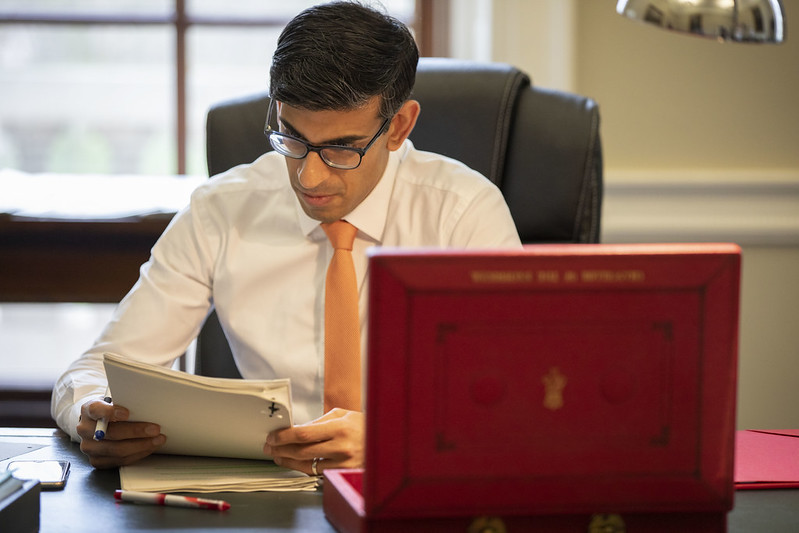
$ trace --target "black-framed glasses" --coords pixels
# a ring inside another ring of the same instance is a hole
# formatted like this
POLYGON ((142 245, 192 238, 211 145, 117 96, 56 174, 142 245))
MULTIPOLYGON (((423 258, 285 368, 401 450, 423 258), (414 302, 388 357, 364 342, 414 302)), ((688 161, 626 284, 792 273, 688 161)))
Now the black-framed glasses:
POLYGON ((362 148, 351 147, 338 145, 314 145, 289 134, 273 130, 270 124, 272 112, 274 105, 274 99, 271 99, 264 128, 264 132, 274 150, 284 156, 295 159, 303 159, 311 152, 316 152, 325 164, 333 168, 343 170, 351 170, 357 168, 361 163, 363 157, 380 136, 386 131, 391 119, 387 117, 373 138, 362 148))

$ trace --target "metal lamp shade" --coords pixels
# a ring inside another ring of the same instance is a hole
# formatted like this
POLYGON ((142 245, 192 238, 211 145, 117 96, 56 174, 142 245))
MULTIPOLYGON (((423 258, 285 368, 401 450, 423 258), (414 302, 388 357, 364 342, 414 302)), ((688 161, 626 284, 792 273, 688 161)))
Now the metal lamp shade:
POLYGON ((785 32, 784 14, 780 0, 619 0, 616 9, 618 13, 630 19, 648 23, 667 29, 725 41, 764 43, 783 43, 785 32))

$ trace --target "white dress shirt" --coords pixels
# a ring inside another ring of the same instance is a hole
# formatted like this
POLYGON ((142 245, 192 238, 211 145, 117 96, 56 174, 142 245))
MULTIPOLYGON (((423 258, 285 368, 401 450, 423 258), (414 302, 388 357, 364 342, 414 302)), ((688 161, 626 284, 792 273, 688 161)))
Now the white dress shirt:
MULTIPOLYGON (((76 427, 82 403, 103 395, 106 385, 101 354, 113 352, 153 364, 169 365, 189 347, 213 305, 227 336, 242 377, 256 379, 291 378, 294 423, 304 423, 322 415, 323 354, 324 279, 332 249, 318 222, 306 216, 291 188, 284 157, 270 151, 251 164, 238 166, 209 180, 194 191, 189 205, 177 214, 153 248, 150 260, 141 267, 139 280, 123 300, 95 344, 58 379, 53 394, 52 413, 59 426, 77 440, 76 427)), ((408 140, 399 150, 391 152, 385 172, 369 196, 345 218, 358 228, 353 254, 360 291, 362 353, 366 354, 367 248, 374 246, 461 248, 520 247, 520 242, 512 218, 499 190, 481 175, 452 159, 416 150, 408 140)))

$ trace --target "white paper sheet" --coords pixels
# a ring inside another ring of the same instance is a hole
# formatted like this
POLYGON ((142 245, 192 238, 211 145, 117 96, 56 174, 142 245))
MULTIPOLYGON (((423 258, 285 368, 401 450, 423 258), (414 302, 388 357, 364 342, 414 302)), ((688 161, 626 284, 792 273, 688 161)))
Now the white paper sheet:
POLYGON ((165 492, 197 492, 201 493, 220 492, 289 491, 316 490, 318 479, 300 472, 280 467, 269 461, 265 461, 166 455, 152 455, 134 464, 120 468, 120 481, 122 490, 165 492))

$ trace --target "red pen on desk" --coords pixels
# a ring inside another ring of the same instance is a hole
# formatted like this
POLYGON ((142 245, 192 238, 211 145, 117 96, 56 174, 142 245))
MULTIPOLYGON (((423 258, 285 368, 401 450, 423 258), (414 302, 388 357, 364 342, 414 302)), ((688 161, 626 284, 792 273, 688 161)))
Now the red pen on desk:
POLYGON ((170 494, 141 492, 122 490, 116 490, 114 496, 116 500, 144 504, 173 506, 224 511, 230 508, 230 504, 225 501, 182 496, 170 494))

